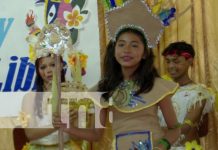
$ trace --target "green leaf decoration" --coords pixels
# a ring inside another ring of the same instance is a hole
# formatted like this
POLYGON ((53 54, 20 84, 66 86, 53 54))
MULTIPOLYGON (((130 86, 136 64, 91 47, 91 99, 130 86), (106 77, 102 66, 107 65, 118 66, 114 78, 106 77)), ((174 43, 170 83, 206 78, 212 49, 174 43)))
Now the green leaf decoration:
POLYGON ((82 13, 80 14, 88 14, 88 10, 84 10, 80 12, 82 13))
POLYGON ((83 8, 86 1, 87 0, 74 0, 76 1, 72 1, 71 4, 73 8, 75 5, 78 5, 82 11, 82 7, 83 8))
POLYGON ((71 34, 72 44, 75 44, 77 40, 78 36, 78 29, 71 28, 73 29, 70 30, 71 34))

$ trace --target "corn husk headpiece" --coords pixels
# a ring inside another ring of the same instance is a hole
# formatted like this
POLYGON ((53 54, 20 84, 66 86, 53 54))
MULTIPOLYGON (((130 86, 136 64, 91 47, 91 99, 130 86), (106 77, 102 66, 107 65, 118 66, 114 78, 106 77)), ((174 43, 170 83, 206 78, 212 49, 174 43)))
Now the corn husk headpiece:
POLYGON ((122 29, 127 28, 132 28, 141 31, 147 40, 148 42, 148 47, 155 47, 160 39, 161 36, 164 28, 164 24, 160 17, 152 12, 152 11, 144 0, 129 0, 127 1, 126 1, 122 4, 118 3, 111 6, 106 14, 106 22, 108 29, 108 33, 110 37, 110 38, 115 40, 117 35, 122 29))

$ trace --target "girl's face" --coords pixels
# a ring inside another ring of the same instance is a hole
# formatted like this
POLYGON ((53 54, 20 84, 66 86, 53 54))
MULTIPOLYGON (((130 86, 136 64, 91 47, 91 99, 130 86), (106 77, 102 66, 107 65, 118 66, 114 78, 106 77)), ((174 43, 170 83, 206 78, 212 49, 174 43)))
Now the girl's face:
POLYGON ((117 40, 115 47, 115 57, 116 59, 123 69, 126 68, 137 69, 137 68, 139 65, 141 60, 143 59, 144 55, 144 45, 139 36, 131 32, 126 32, 122 34, 121 34, 119 38, 117 40))
POLYGON ((45 83, 51 83, 53 75, 53 71, 55 66, 55 62, 53 57, 47 56, 49 57, 44 57, 40 58, 39 62, 39 66, 38 70, 40 75, 44 82, 45 83))

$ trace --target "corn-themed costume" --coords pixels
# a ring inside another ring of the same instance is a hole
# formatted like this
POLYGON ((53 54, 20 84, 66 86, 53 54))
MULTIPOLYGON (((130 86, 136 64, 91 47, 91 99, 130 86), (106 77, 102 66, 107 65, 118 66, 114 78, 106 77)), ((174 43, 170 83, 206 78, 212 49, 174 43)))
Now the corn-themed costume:
POLYGON ((152 89, 150 92, 138 95, 137 97, 134 93, 137 89, 137 88, 132 81, 125 81, 121 83, 113 93, 113 94, 109 101, 101 100, 101 106, 107 108, 108 112, 112 111, 113 115, 112 128, 113 139, 111 143, 112 147, 111 149, 118 150, 128 149, 129 150, 133 150, 136 148, 144 150, 146 149, 150 150, 151 148, 156 146, 159 139, 165 135, 159 123, 157 114, 158 108, 158 103, 166 96, 174 93, 178 85, 170 81, 166 81, 160 78, 156 78, 152 89))
MULTIPOLYGON (((205 102, 206 100, 204 107, 203 105, 203 110, 201 114, 200 121, 202 120, 203 115, 211 111, 213 103, 214 103, 214 97, 205 86, 201 84, 196 84, 193 83, 182 86, 180 86, 176 92, 172 97, 172 103, 174 107, 177 117, 178 121, 181 125, 184 124, 190 124, 191 126, 195 124, 196 123, 193 123, 189 120, 185 120, 185 118, 190 109, 195 109, 195 105, 198 104, 202 105, 204 100, 205 102)), ((176 143, 175 145, 179 150, 185 149, 181 147, 183 147, 182 140, 185 138, 184 135, 181 135, 179 139, 176 143)), ((162 126, 166 126, 166 124, 164 120, 161 112, 159 111, 158 113, 161 125, 162 126)), ((175 150, 177 149, 175 148, 174 148, 175 150)))

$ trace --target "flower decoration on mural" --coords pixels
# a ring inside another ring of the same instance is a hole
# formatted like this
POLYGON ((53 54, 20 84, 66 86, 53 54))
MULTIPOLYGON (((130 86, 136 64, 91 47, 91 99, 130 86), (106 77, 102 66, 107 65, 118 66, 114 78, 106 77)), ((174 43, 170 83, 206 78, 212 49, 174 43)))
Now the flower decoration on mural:
POLYGON ((35 14, 34 14, 33 10, 29 10, 29 12, 27 13, 25 22, 28 27, 29 27, 29 32, 30 30, 29 35, 33 35, 37 36, 41 31, 41 29, 35 24, 36 18, 35 14))
POLYGON ((76 29, 80 29, 84 26, 81 26, 84 24, 82 24, 85 20, 87 16, 86 14, 80 14, 80 10, 79 6, 75 6, 73 10, 72 11, 72 12, 65 11, 64 13, 64 17, 67 22, 66 23, 66 27, 69 29, 75 28, 76 29))
POLYGON ((199 145, 198 145, 196 140, 195 140, 191 142, 186 142, 185 145, 185 150, 202 150, 202 147, 199 145))
POLYGON ((44 3, 45 7, 46 6, 44 11, 45 15, 44 14, 45 18, 46 24, 50 24, 52 23, 58 18, 62 24, 66 25, 67 28, 70 29, 71 34, 72 44, 75 44, 78 38, 78 35, 79 31, 83 26, 84 22, 88 16, 88 10, 84 10, 83 7, 84 7, 87 0, 37 0, 36 3, 36 4, 40 4, 44 3))
POLYGON ((175 15, 176 10, 175 7, 171 6, 175 4, 173 4, 168 1, 162 0, 156 0, 158 1, 151 0, 147 0, 147 4, 148 4, 150 8, 152 13, 157 16, 159 17, 159 18, 162 22, 164 26, 168 26, 170 25, 170 21, 175 15))
MULTIPOLYGON (((29 16, 29 12, 27 15, 26 23, 27 26, 30 27, 30 32, 28 36, 27 35, 26 40, 29 44, 29 55, 30 61, 34 62, 37 58, 48 56, 49 54, 53 54, 62 55, 67 49, 67 51, 71 51, 72 50, 72 46, 71 33, 58 19, 56 20, 51 24, 46 25, 41 29, 38 28, 35 24, 34 18, 29 16), (31 30, 34 25, 34 29, 36 28, 40 31, 36 34, 31 30), (27 22, 28 18, 31 18, 29 22, 28 20, 27 22)), ((31 10, 31 14, 32 16, 32 12, 31 10)))
POLYGON ((36 58, 36 50, 35 52, 34 46, 36 43, 38 39, 38 36, 41 31, 41 30, 35 23, 36 17, 34 13, 33 14, 33 10, 31 10, 27 13, 25 22, 27 26, 29 29, 29 34, 26 38, 26 40, 29 44, 29 58, 31 62, 34 62, 36 58))
MULTIPOLYGON (((169 26, 171 20, 175 15, 176 10, 171 1, 165 0, 145 0, 146 4, 150 7, 152 14, 156 15, 161 21, 164 26, 169 26)), ((114 8, 118 7, 122 7, 128 0, 102 0, 104 5, 104 9, 107 11, 114 8)))
POLYGON ((77 53, 72 53, 69 55, 68 56, 68 62, 72 69, 73 70, 76 72, 79 72, 77 71, 76 71, 77 65, 80 69, 81 67, 81 74, 82 76, 86 74, 86 70, 85 70, 87 66, 87 62, 88 56, 85 54, 81 52, 75 52, 77 53))
POLYGON ((113 8, 122 6, 127 0, 102 0, 104 5, 105 10, 107 11, 113 8))
POLYGON ((31 10, 27 13, 26 18, 26 20, 25 21, 27 26, 30 27, 33 25, 34 25, 35 21, 35 15, 33 14, 33 10, 31 10))
POLYGON ((26 112, 20 112, 17 119, 21 124, 21 125, 23 128, 27 127, 30 119, 30 115, 25 113, 26 112))

